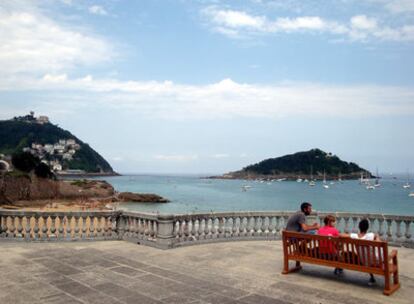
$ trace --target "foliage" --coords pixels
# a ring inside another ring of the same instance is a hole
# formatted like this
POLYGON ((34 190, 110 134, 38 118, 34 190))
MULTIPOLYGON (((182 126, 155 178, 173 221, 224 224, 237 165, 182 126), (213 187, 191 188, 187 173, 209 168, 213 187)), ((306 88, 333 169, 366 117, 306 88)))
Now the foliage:
POLYGON ((290 173, 308 175, 312 174, 316 175, 321 174, 325 171, 329 175, 347 174, 365 171, 356 164, 352 162, 349 163, 341 160, 336 156, 325 152, 319 149, 311 149, 313 150, 283 156, 281 157, 264 160, 256 164, 245 167, 242 171, 249 172, 253 172, 259 174, 269 175, 274 174, 290 173))
POLYGON ((12 155, 12 163, 15 168, 21 171, 26 172, 30 172, 35 169, 38 164, 41 163, 39 159, 28 152, 22 152, 20 153, 16 153, 12 155))
POLYGON ((34 171, 37 177, 46 178, 53 178, 54 176, 54 175, 50 169, 50 167, 46 164, 42 162, 36 166, 35 171, 34 171))
POLYGON ((14 120, 7 120, 5 121, 0 121, 0 153, 9 154, 20 153, 24 147, 30 147, 32 143, 45 144, 53 144, 59 141, 59 139, 73 139, 80 144, 80 149, 74 154, 74 158, 70 161, 62 161, 63 167, 66 169, 77 169, 84 170, 87 172, 113 172, 113 170, 108 162, 88 145, 81 141, 68 131, 62 129, 50 123, 40 124, 33 122, 14 120))

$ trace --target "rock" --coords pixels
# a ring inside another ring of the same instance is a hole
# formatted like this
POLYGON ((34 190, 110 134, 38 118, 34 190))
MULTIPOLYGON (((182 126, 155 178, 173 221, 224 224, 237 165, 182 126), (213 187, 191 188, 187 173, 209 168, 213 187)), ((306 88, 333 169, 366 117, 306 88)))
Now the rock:
POLYGON ((170 201, 160 196, 155 194, 139 193, 126 192, 122 192, 117 195, 117 196, 120 201, 129 202, 127 201, 138 202, 152 202, 165 203, 170 201))

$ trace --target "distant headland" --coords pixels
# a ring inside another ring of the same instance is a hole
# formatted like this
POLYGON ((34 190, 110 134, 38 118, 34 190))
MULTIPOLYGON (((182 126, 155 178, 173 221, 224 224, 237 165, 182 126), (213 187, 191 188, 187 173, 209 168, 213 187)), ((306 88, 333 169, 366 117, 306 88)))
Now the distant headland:
POLYGON ((320 180, 324 179, 328 180, 357 179, 364 175, 364 177, 370 178, 374 176, 368 170, 364 169, 352 162, 341 161, 338 156, 328 153, 316 148, 308 151, 300 152, 275 158, 267 159, 255 164, 250 165, 238 171, 231 172, 218 176, 213 176, 209 178, 228 179, 260 179, 271 180, 275 179, 292 180, 302 179, 315 180, 320 180))
POLYGON ((3 166, 12 165, 11 159, 13 155, 21 153, 29 153, 48 166, 56 175, 75 176, 118 175, 114 171, 111 166, 101 155, 88 145, 69 132, 51 123, 47 116, 41 116, 35 117, 34 112, 30 112, 28 115, 15 117, 13 119, 0 121, 0 158, 3 162, 3 166))

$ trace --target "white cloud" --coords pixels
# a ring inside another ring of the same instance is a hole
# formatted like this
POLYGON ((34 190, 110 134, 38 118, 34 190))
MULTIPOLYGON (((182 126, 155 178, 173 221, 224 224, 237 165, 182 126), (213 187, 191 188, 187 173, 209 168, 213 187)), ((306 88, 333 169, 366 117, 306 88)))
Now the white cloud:
MULTIPOLYGON (((13 79, 6 82, 0 80, 0 90, 6 91, 31 90, 37 90, 45 94, 44 100, 48 100, 48 92, 60 92, 55 96, 49 97, 55 104, 58 100, 59 109, 73 109, 73 100, 70 96, 76 96, 77 102, 92 108, 109 109, 113 111, 128 111, 141 116, 171 120, 215 119, 239 117, 279 118, 292 116, 311 117, 360 117, 402 115, 414 115, 414 89, 406 87, 383 86, 375 85, 347 86, 304 83, 282 83, 270 85, 250 84, 238 83, 230 79, 225 79, 219 82, 205 85, 194 85, 176 84, 169 81, 159 82, 120 81, 112 79, 95 79, 91 77, 74 79, 70 79, 65 76, 49 74, 39 79, 13 79)), ((169 156, 161 155, 158 159, 180 159, 180 156, 169 156)))
POLYGON ((82 32, 78 29, 75 30, 59 24, 45 15, 39 10, 33 7, 25 6, 18 1, 19 5, 9 7, 0 3, 0 76, 4 74, 9 75, 17 73, 48 73, 55 72, 81 65, 87 65, 99 63, 112 59, 114 54, 109 44, 102 39, 87 33, 82 32))
POLYGON ((382 24, 376 19, 363 15, 358 15, 351 17, 348 23, 345 23, 331 20, 327 20, 317 16, 281 17, 271 20, 265 16, 259 16, 251 15, 244 11, 240 11, 220 9, 215 6, 211 6, 202 10, 202 14, 210 27, 214 31, 229 37, 238 39, 261 34, 290 33, 324 33, 332 35, 343 35, 351 41, 367 41, 371 39, 383 41, 414 41, 414 34, 411 29, 412 25, 407 25, 393 28, 389 26, 382 24))
POLYGON ((230 157, 230 155, 225 153, 217 153, 219 154, 214 154, 213 153, 212 158, 219 159, 226 158, 230 157))
POLYGON ((154 157, 153 158, 157 160, 167 161, 171 161, 175 162, 179 161, 180 162, 193 161, 198 159, 198 155, 164 155, 160 154, 158 155, 154 155, 154 157))
POLYGON ((90 13, 103 16, 108 15, 107 11, 101 6, 97 5, 92 5, 94 6, 89 7, 89 9, 88 9, 90 13))
POLYGON ((358 16, 353 16, 350 21, 351 25, 351 27, 360 30, 372 30, 377 28, 377 23, 376 19, 372 18, 368 18, 367 16, 363 15, 356 15, 358 16))
POLYGON ((386 3, 385 7, 394 13, 401 13, 414 12, 414 1, 412 0, 388 0, 386 3))

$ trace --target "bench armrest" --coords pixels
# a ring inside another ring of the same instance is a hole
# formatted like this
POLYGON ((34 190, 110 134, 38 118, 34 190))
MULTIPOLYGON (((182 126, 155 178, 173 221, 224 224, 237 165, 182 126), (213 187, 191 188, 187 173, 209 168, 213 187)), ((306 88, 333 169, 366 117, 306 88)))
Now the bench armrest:
POLYGON ((390 260, 394 258, 398 256, 397 255, 398 251, 394 249, 395 250, 392 250, 388 257, 389 261, 390 260))

